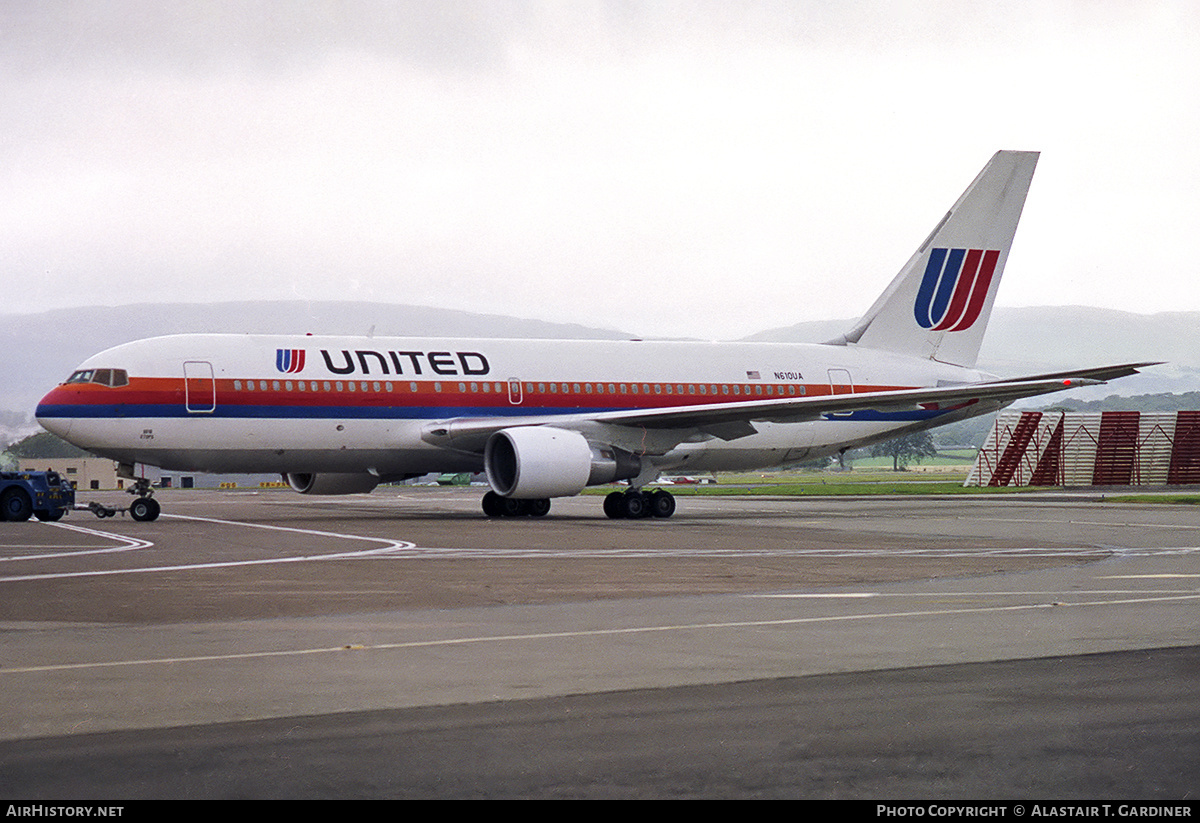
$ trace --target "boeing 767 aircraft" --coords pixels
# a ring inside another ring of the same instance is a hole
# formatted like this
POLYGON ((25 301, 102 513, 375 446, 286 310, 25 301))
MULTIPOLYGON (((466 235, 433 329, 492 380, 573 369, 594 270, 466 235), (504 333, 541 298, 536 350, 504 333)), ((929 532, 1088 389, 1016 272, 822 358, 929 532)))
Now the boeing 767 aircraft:
MULTIPOLYGON (((93 453, 119 461, 121 474, 132 479, 137 462, 185 472, 278 472, 301 494, 349 494, 427 472, 486 472, 490 488, 481 502, 487 516, 546 515, 552 498, 576 495, 588 486, 628 480, 628 490, 609 493, 602 508, 610 518, 670 517, 676 504, 669 492, 643 490, 662 473, 759 469, 812 459, 997 410, 1015 400, 1133 374, 1140 363, 1000 380, 975 369, 977 355, 1038 157, 1036 152, 1002 151, 993 157, 860 320, 840 338, 823 344, 340 337, 189 334, 148 339, 114 347, 87 360, 38 404, 37 419, 46 429, 93 453)), ((155 519, 160 509, 143 479, 130 513, 138 520, 155 519)))

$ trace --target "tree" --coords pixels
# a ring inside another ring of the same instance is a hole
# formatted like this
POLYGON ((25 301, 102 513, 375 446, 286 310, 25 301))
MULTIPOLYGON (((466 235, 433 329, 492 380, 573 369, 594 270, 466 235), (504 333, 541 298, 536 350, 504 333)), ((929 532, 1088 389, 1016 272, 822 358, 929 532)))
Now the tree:
POLYGON ((936 456, 937 450, 928 431, 922 431, 908 434, 877 444, 871 448, 871 454, 876 457, 889 456, 893 458, 893 471, 899 471, 906 470, 908 464, 914 461, 919 463, 923 458, 936 456))
POLYGON ((95 456, 63 440, 50 432, 41 432, 25 438, 9 446, 7 450, 11 455, 20 458, 83 458, 95 456))

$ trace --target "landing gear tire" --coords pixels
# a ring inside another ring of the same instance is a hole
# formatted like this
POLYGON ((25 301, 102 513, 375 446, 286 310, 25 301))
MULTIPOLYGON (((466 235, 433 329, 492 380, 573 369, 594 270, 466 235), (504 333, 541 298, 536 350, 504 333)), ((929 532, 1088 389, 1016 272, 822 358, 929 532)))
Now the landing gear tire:
POLYGON ((623 512, 623 517, 627 519, 638 519, 649 515, 649 506, 648 497, 645 493, 638 491, 632 491, 626 493, 622 502, 623 512))
POLYGON ((33 513, 32 502, 28 494, 20 488, 10 488, 0 499, 0 512, 3 520, 11 522, 23 522, 28 520, 33 513))
POLYGON ((482 500, 482 507, 484 514, 488 517, 497 517, 505 515, 504 506, 504 498, 492 491, 488 491, 484 496, 482 500))
POLYGON ((651 493, 631 490, 626 492, 612 492, 606 496, 603 505, 603 510, 606 516, 612 519, 638 519, 646 517, 667 518, 674 514, 676 507, 675 497, 662 489, 651 493))
POLYGON ((503 512, 504 516, 513 517, 524 516, 529 513, 529 501, 523 499, 503 498, 503 512))
POLYGON ((549 498, 533 499, 517 499, 503 497, 490 490, 483 496, 482 505, 484 514, 489 517, 519 517, 524 516, 543 517, 550 511, 551 503, 549 498))
POLYGON ((148 522, 156 520, 160 513, 160 505, 152 498, 146 497, 135 500, 129 507, 129 512, 132 519, 139 522, 148 522))
POLYGON ((676 503, 672 494, 663 490, 657 490, 650 495, 650 511, 653 516, 657 518, 666 518, 670 517, 674 514, 676 507, 676 503))

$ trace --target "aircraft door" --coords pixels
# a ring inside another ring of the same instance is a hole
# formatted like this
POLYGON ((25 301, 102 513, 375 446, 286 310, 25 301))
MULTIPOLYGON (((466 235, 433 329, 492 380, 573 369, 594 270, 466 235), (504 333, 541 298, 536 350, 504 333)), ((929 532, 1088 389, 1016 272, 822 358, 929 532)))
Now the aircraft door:
POLYGON ((520 379, 510 377, 508 380, 508 397, 510 405, 520 405, 522 402, 522 389, 520 379))
POLYGON ((214 372, 211 363, 204 361, 185 361, 184 365, 185 387, 185 404, 187 412, 194 414, 214 412, 216 398, 214 372))
POLYGON ((838 368, 830 368, 828 372, 831 394, 854 394, 854 387, 852 377, 849 370, 838 368))

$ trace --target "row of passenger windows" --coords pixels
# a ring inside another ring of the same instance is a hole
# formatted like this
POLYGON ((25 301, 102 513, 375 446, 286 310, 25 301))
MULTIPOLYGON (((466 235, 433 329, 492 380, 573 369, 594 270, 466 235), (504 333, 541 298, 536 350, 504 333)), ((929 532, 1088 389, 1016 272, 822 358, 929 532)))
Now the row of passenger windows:
MULTIPOLYGON (((525 394, 587 394, 636 395, 747 396, 786 396, 805 395, 805 386, 762 384, 747 385, 737 384, 561 383, 527 382, 522 385, 525 394)), ((395 392, 395 384, 390 381, 300 381, 234 380, 233 385, 235 391, 240 391, 361 392, 395 392)), ((457 384, 457 393, 504 393, 508 387, 504 382, 461 382, 457 384)), ((407 389, 414 394, 420 390, 418 382, 410 382, 407 389)), ((443 384, 435 381, 432 385, 435 392, 443 392, 443 384)))
MULTIPOLYGON (((280 391, 345 392, 372 392, 393 392, 395 388, 392 382, 382 383, 378 381, 373 382, 317 381, 285 381, 273 380, 248 381, 234 380, 233 385, 235 391, 280 391)), ((417 392, 417 383, 410 383, 410 391, 417 392)), ((437 390, 441 391, 439 383, 437 390)))

